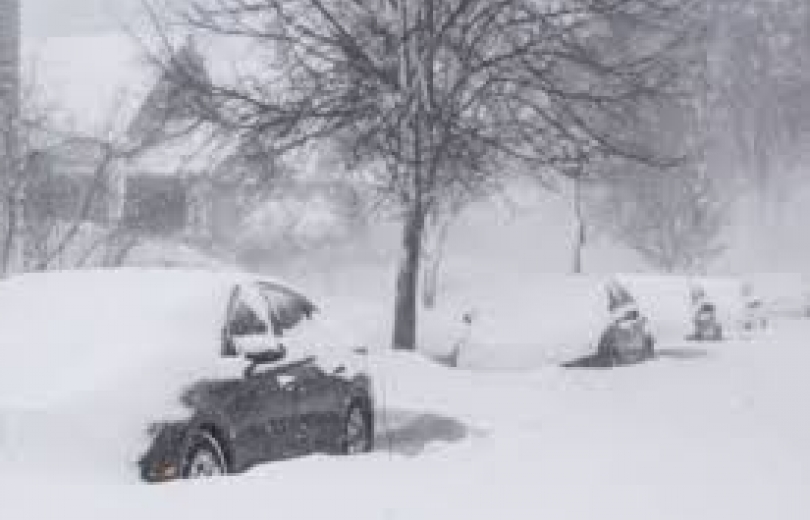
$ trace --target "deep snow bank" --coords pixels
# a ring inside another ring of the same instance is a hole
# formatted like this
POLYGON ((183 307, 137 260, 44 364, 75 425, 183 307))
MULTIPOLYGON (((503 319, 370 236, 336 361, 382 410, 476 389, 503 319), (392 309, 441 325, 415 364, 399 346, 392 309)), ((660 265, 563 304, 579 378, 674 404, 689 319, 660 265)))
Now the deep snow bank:
POLYGON ((312 457, 262 466, 246 475, 162 486, 66 483, 50 476, 25 477, 0 471, 4 511, 16 519, 60 518, 66 520, 91 518, 152 519, 187 517, 202 519, 267 516, 301 519, 347 516, 358 519, 535 518, 542 515, 573 520, 604 519, 803 520, 806 516, 810 426, 805 410, 810 395, 805 370, 810 352, 804 345, 810 332, 810 322, 780 322, 769 334, 709 347, 671 343, 666 350, 682 352, 650 363, 611 371, 567 371, 554 366, 526 372, 486 372, 446 369, 409 354, 374 355, 370 361, 386 377, 389 409, 405 419, 391 426, 391 445, 383 438, 378 451, 361 457, 312 457))

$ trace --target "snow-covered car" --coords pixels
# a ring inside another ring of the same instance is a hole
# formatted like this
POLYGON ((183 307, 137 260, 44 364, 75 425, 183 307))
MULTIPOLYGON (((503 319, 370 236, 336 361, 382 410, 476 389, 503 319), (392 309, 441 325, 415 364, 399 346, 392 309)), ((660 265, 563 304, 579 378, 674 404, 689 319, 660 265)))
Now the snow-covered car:
POLYGON ((717 316, 716 307, 713 303, 705 302, 699 305, 695 312, 693 319, 694 332, 686 339, 697 341, 719 341, 723 339, 723 335, 722 326, 718 320, 717 316))
POLYGON ((611 367, 635 364, 652 359, 655 355, 655 340, 650 330, 647 317, 642 314, 635 299, 624 286, 615 281, 607 284, 608 306, 612 319, 602 332, 597 345, 596 353, 562 364, 570 368, 585 367, 611 367))
POLYGON ((18 276, 0 283, 0 462, 28 471, 33 465, 52 473, 59 465, 66 475, 92 470, 125 471, 151 482, 238 472, 263 462, 317 452, 348 454, 372 450, 374 415, 371 385, 361 348, 339 341, 340 333, 307 297, 282 282, 253 275, 196 271, 127 269, 121 270, 64 272, 18 276))
POLYGON ((708 295, 705 289, 699 285, 695 285, 690 292, 690 298, 692 305, 692 318, 693 330, 691 334, 687 336, 687 340, 698 341, 720 341, 723 337, 722 325, 718 319, 717 308, 715 303, 708 295))

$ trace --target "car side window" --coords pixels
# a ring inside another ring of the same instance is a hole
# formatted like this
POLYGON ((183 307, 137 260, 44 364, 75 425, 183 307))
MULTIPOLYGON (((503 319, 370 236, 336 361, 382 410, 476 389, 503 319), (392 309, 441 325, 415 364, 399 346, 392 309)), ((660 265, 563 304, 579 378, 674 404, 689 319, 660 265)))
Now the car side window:
POLYGON ((268 329, 267 324, 259 316, 256 311, 241 301, 237 301, 234 307, 229 326, 232 335, 240 336, 266 334, 268 329))
POLYGON ((302 321, 310 317, 314 310, 313 305, 302 296, 287 290, 267 284, 260 285, 260 291, 268 303, 270 319, 274 332, 277 336, 281 336, 286 331, 293 329, 302 321))
POLYGON ((269 329, 267 321, 267 311, 260 297, 252 296, 245 288, 240 286, 235 289, 232 298, 228 320, 228 331, 230 335, 235 336, 262 335, 268 333, 269 329))

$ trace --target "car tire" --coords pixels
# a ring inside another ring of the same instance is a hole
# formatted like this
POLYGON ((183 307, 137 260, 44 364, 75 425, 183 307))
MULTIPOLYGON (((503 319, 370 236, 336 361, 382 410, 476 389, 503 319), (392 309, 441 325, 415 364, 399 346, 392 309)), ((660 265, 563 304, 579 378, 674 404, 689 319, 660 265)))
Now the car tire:
POLYGON ((650 359, 655 358, 655 340, 650 334, 645 334, 643 341, 643 350, 645 358, 650 359))
POLYGON ((351 455, 365 453, 372 451, 374 442, 373 433, 374 429, 373 424, 373 415, 366 405, 358 403, 354 403, 349 408, 344 419, 340 445, 339 449, 339 453, 345 455, 351 455))
POLYGON ((198 431, 191 437, 183 460, 181 476, 186 479, 206 478, 226 475, 228 472, 227 462, 222 447, 215 437, 206 431, 198 431))
POLYGON ((718 324, 716 324, 712 331, 712 337, 713 341, 722 341, 723 337, 722 326, 718 324))

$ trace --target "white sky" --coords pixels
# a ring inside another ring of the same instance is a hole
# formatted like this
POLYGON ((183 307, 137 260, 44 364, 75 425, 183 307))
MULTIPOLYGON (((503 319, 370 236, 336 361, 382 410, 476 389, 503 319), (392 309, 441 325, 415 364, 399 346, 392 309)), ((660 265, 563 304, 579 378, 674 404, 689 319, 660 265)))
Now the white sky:
MULTIPOLYGON (((148 82, 145 78, 142 50, 125 31, 132 30, 139 34, 138 20, 143 20, 143 0, 21 0, 23 9, 24 54, 28 73, 35 79, 39 90, 38 95, 66 116, 71 124, 83 129, 95 131, 107 126, 110 120, 127 111, 122 105, 123 100, 138 97, 148 82)), ((153 4, 177 2, 184 3, 188 0, 147 0, 153 4)))
POLYGON ((39 38, 51 36, 62 36, 83 34, 120 29, 121 27, 130 23, 134 14, 141 12, 141 0, 21 0, 23 5, 24 31, 27 38, 39 38))

